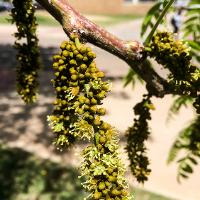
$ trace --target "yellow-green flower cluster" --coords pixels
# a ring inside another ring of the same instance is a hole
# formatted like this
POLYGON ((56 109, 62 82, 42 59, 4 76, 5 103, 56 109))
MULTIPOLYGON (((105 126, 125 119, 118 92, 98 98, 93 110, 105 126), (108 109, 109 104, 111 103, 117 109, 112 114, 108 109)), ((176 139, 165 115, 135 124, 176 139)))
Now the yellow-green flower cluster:
POLYGON ((94 144, 89 146, 84 149, 83 154, 84 159, 81 166, 82 176, 87 176, 87 181, 83 185, 90 194, 87 199, 98 200, 126 200, 130 199, 127 184, 124 178, 124 168, 119 158, 118 153, 118 142, 116 132, 109 124, 101 120, 94 126, 95 130, 95 139, 94 144))
POLYGON ((55 89, 57 98, 54 103, 54 110, 51 116, 48 117, 50 124, 55 135, 55 144, 62 148, 70 146, 74 142, 76 138, 90 139, 94 137, 94 132, 96 131, 92 125, 99 124, 100 116, 105 114, 105 109, 99 106, 102 102, 110 88, 109 83, 101 79, 104 78, 104 73, 97 68, 94 60, 96 56, 89 47, 87 47, 79 42, 78 38, 73 38, 73 40, 63 42, 60 47, 61 48, 61 52, 53 57, 54 61, 53 66, 55 77, 52 81, 55 89))
POLYGON ((101 116, 105 114, 105 109, 101 107, 102 101, 106 96, 110 89, 109 82, 103 81, 104 73, 97 68, 94 60, 96 56, 91 49, 80 43, 79 38, 72 37, 70 41, 66 41, 61 44, 61 52, 57 55, 54 56, 54 61, 53 66, 55 77, 52 81, 56 92, 56 99, 54 103, 54 109, 52 114, 48 118, 53 131, 55 134, 55 144, 60 148, 68 147, 74 143, 77 138, 85 139, 94 141, 94 144, 86 148, 83 153, 84 161, 81 168, 83 176, 87 176, 88 180, 83 185, 90 193, 89 199, 104 199, 129 200, 128 196, 127 185, 123 176, 124 174, 124 169, 121 163, 117 152, 118 148, 116 133, 109 124, 101 120, 101 116))
POLYGON ((190 62, 191 58, 190 54, 190 50, 182 41, 174 39, 173 33, 167 32, 162 32, 158 31, 153 37, 151 42, 146 48, 147 51, 149 56, 155 58, 158 63, 163 65, 164 67, 169 69, 175 78, 179 80, 182 80, 185 74, 189 69, 190 62))
POLYGON ((136 181, 144 183, 148 178, 148 174, 149 175, 151 171, 149 168, 149 161, 147 156, 146 155, 146 147, 144 143, 148 138, 150 134, 149 125, 148 127, 148 122, 151 118, 150 111, 150 109, 154 109, 154 107, 150 100, 150 99, 149 95, 142 100, 142 102, 138 103, 134 108, 135 115, 139 115, 138 119, 134 119, 134 123, 133 126, 128 129, 126 133, 127 140, 127 144, 126 148, 130 162, 130 166, 133 176, 138 180, 136 181))
POLYGON ((38 89, 38 81, 37 79, 39 66, 40 68, 39 55, 38 40, 36 34, 36 29, 37 25, 35 15, 34 17, 35 11, 32 0, 25 0, 21 1, 17 0, 12 1, 14 7, 11 11, 12 19, 12 23, 15 23, 18 31, 14 34, 16 38, 14 47, 18 51, 16 57, 20 64, 17 67, 17 90, 22 99, 27 103, 35 102, 38 89))
POLYGON ((154 58, 158 63, 162 65, 170 71, 169 78, 169 82, 174 91, 181 95, 188 95, 195 98, 194 106, 199 114, 200 112, 199 96, 200 90, 200 69, 197 67, 192 65, 191 62, 190 48, 180 40, 175 40, 174 35, 169 32, 157 32, 153 37, 151 43, 145 48, 147 55, 154 58))

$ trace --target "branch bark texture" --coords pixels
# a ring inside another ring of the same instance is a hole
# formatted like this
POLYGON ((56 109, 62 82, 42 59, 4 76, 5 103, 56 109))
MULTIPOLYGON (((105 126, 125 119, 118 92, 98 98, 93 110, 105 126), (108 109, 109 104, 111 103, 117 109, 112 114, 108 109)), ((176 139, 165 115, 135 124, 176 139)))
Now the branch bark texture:
POLYGON ((167 82, 149 66, 145 64, 145 57, 143 53, 143 45, 136 41, 125 41, 120 39, 114 35, 110 33, 103 28, 97 25, 86 18, 77 11, 69 4, 67 0, 37 0, 37 2, 41 4, 62 26, 66 34, 69 36, 72 34, 76 34, 80 40, 91 43, 113 54, 126 62, 135 72, 139 74, 142 79, 146 82, 148 90, 151 90, 152 94, 158 97, 162 97, 166 94, 170 93, 167 82))

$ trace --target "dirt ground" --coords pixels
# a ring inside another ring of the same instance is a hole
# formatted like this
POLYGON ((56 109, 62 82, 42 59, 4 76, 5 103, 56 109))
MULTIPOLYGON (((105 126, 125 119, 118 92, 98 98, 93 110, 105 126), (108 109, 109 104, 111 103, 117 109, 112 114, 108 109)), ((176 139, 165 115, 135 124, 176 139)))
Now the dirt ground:
MULTIPOLYGON (((1 131, 0 138, 1 142, 14 146, 20 147, 36 154, 41 157, 51 159, 60 162, 64 162, 69 165, 77 166, 80 160, 79 153, 84 144, 80 144, 69 152, 58 152, 51 143, 52 139, 52 134, 49 129, 46 120, 46 116, 52 112, 52 103, 54 96, 50 82, 52 74, 49 68, 51 64, 50 58, 52 53, 56 51, 58 45, 65 37, 61 29, 53 28, 41 28, 39 32, 44 59, 47 64, 46 70, 41 72, 40 95, 37 103, 26 107, 15 92, 15 75, 14 68, 15 62, 13 58, 14 54, 10 45, 13 40, 7 36, 12 33, 14 27, 0 27, 0 52, 5 52, 4 61, 1 53, 0 56, 0 126, 1 131), (9 66, 2 66, 6 61, 10 61, 9 66), (9 50, 6 58, 5 46, 9 50)), ((153 119, 151 123, 152 133, 151 138, 148 143, 148 152, 151 162, 152 173, 149 178, 149 181, 142 186, 136 183, 128 171, 127 176, 131 185, 136 186, 160 193, 181 200, 196 200, 200 199, 200 194, 198 182, 200 181, 199 167, 195 168, 195 173, 186 181, 181 184, 176 183, 176 165, 166 166, 167 154, 171 145, 179 130, 186 126, 192 118, 194 114, 190 108, 183 108, 178 116, 168 124, 166 122, 168 110, 172 102, 172 96, 167 96, 163 99, 152 99, 156 106, 156 110, 152 112, 153 119)), ((128 126, 132 125, 133 117, 133 113, 132 108, 136 103, 140 101, 142 96, 145 92, 145 87, 138 83, 133 91, 131 86, 124 88, 121 79, 127 72, 128 67, 125 63, 111 55, 97 48, 94 49, 98 56, 97 61, 98 65, 113 81, 112 91, 104 103, 109 113, 104 118, 120 131, 122 157, 127 166, 128 164, 124 150, 124 133, 128 126)), ((124 38, 138 38, 138 21, 125 24, 121 27, 116 26, 108 29, 124 38), (131 30, 137 30, 134 32, 130 33, 131 30)))

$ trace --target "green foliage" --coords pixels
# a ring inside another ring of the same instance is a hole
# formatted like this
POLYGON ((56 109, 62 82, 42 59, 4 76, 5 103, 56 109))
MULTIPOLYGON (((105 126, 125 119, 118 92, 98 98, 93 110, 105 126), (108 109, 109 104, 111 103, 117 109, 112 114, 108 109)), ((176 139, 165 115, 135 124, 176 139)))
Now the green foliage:
POLYGON ((189 3, 188 8, 188 10, 186 14, 186 18, 183 24, 183 29, 182 29, 184 33, 184 38, 188 43, 188 44, 191 48, 191 53, 194 58, 196 58, 197 61, 200 62, 200 53, 199 55, 200 47, 200 8, 195 7, 195 5, 199 5, 199 1, 197 0, 193 0, 189 3))
POLYGON ((66 167, 48 160, 39 159, 30 153, 17 148, 11 148, 1 146, 0 149, 0 199, 3 200, 26 200, 34 198, 40 200, 79 200, 83 199, 84 192, 81 184, 81 180, 77 179, 79 175, 78 171, 70 166, 66 167))
POLYGON ((27 0, 23 1, 13 0, 13 5, 14 7, 11 12, 12 18, 12 23, 15 23, 18 31, 14 34, 16 38, 14 47, 18 52, 16 57, 19 62, 17 69, 17 90, 21 97, 26 103, 30 103, 36 101, 36 96, 38 84, 38 80, 37 80, 39 65, 40 67, 39 57, 38 40, 36 34, 36 29, 37 25, 35 15, 35 10, 32 4, 32 0, 27 0))
MULTIPOLYGON (((49 160, 39 158, 30 153, 18 148, 10 148, 0 145, 0 158, 1 156, 0 165, 0 200, 28 200, 32 199, 43 200, 83 200, 86 195, 80 182, 85 180, 76 179, 80 175, 77 169, 71 166, 65 166, 59 163, 55 163, 49 160)), ((137 200, 173 200, 151 192, 134 188, 134 195, 137 200)))
POLYGON ((163 9, 159 9, 162 11, 152 28, 150 32, 146 38, 144 42, 144 46, 145 45, 149 44, 152 38, 158 27, 162 22, 166 14, 169 10, 171 7, 171 5, 176 1, 174 0, 170 0, 168 1, 164 1, 163 5, 162 3, 163 9))
POLYGON ((143 82, 143 81, 139 75, 132 69, 129 69, 129 71, 125 77, 124 78, 124 87, 125 87, 130 84, 132 84, 133 88, 134 87, 137 80, 139 80, 142 84, 143 82))
POLYGON ((144 143, 148 138, 150 134, 149 125, 148 127, 148 122, 151 118, 150 111, 150 109, 154 109, 154 107, 152 103, 151 104, 150 96, 145 97, 144 95, 144 99, 134 107, 134 109, 135 115, 139 115, 138 119, 134 119, 134 123, 133 126, 128 129, 126 133, 127 140, 127 144, 126 148, 130 162, 130 166, 133 176, 138 180, 136 181, 144 183, 148 178, 148 174, 149 175, 151 171, 149 168, 149 161, 147 156, 146 155, 146 147, 144 143))
POLYGON ((129 69, 128 73, 127 74, 124 78, 124 87, 125 87, 130 84, 132 84, 133 88, 135 85, 137 73, 132 69, 129 69))
POLYGON ((146 32, 147 32, 148 28, 152 28, 154 26, 155 22, 159 16, 160 14, 160 9, 163 4, 162 1, 157 1, 147 13, 144 19, 143 20, 142 26, 141 29, 141 36, 143 37, 146 32))
POLYGON ((169 110, 168 116, 168 120, 172 119, 173 116, 178 114, 182 106, 185 106, 186 107, 193 102, 193 98, 189 96, 186 96, 182 95, 184 96, 179 96, 175 98, 169 110))
MULTIPOLYGON (((134 87, 136 83, 136 81, 138 81, 142 84, 144 84, 144 82, 142 78, 131 68, 130 68, 126 76, 125 75, 123 82, 124 80, 124 87, 125 87, 131 84, 133 88, 134 88, 134 87)), ((142 64, 146 67, 147 66, 151 68, 152 68, 152 66, 151 62, 147 59, 145 59, 142 64)))
POLYGON ((178 175, 177 177, 180 182, 181 177, 182 178, 188 178, 188 177, 192 172, 193 174, 193 166, 198 164, 198 160, 200 157, 200 136, 199 132, 200 128, 200 116, 197 116, 197 117, 188 127, 184 129, 179 133, 178 137, 172 146, 168 157, 168 163, 170 163, 176 159, 181 152, 185 153, 183 155, 182 158, 177 161, 178 165, 178 175))

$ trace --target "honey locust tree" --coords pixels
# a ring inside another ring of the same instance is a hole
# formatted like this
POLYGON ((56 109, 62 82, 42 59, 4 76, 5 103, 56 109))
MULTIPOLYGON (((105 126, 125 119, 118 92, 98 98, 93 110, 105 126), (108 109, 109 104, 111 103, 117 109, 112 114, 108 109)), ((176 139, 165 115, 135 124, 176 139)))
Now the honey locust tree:
MULTIPOLYGON (((86 44, 91 43, 120 58, 130 66, 130 71, 126 78, 127 83, 132 81, 136 75, 146 83, 146 93, 141 101, 134 108, 135 115, 134 124, 126 131, 127 141, 126 149, 130 160, 131 170, 138 181, 143 183, 150 173, 149 162, 144 141, 148 139, 150 132, 148 123, 151 118, 151 111, 154 107, 151 101, 151 97, 164 98, 167 94, 178 95, 183 102, 183 97, 190 100, 196 110, 197 118, 187 131, 182 132, 173 147, 173 153, 183 149, 186 151, 186 157, 182 158, 179 174, 183 177, 187 177, 192 171, 191 164, 197 164, 197 160, 200 156, 199 114, 200 110, 200 69, 192 63, 192 56, 195 52, 183 41, 177 40, 172 33, 165 31, 157 31, 158 26, 173 4, 174 0, 159 2, 148 13, 143 24, 143 32, 147 32, 147 28, 152 27, 143 44, 135 40, 125 41, 110 33, 103 28, 90 21, 73 8, 67 0, 36 0, 44 8, 59 22, 69 39, 60 44, 60 52, 53 56, 53 63, 54 77, 52 83, 56 93, 56 97, 52 114, 48 116, 48 120, 55 137, 54 144, 60 149, 64 150, 74 145, 76 141, 86 139, 92 143, 83 150, 82 156, 81 171, 86 180, 82 185, 89 193, 88 199, 131 199, 128 190, 128 186, 124 176, 125 169, 119 157, 118 148, 118 136, 115 128, 100 118, 107 112, 102 106, 102 101, 110 90, 109 82, 104 79, 105 74, 96 67, 95 59, 96 55, 86 44), (160 76, 148 61, 149 57, 155 60, 170 72, 166 79, 160 76), (161 14, 156 13, 156 6, 163 4, 161 14), (158 19, 154 22, 153 17, 158 19)), ((17 26, 16 39, 14 46, 18 51, 17 56, 19 63, 17 70, 17 90, 22 99, 28 104, 36 101, 38 89, 38 71, 40 64, 38 45, 38 39, 36 35, 37 22, 34 14, 35 10, 32 0, 13 0, 12 21, 17 26)), ((192 44, 197 48, 199 43, 192 44)), ((195 35, 197 41, 199 36, 195 35)))

